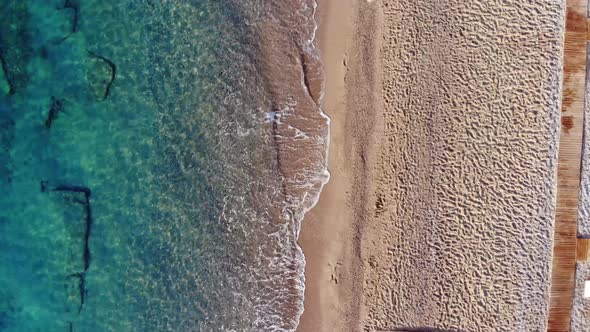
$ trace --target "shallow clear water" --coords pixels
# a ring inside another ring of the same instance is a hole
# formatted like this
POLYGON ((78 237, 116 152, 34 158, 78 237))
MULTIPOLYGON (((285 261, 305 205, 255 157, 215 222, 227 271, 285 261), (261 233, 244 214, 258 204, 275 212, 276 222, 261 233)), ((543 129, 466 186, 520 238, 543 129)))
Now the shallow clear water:
POLYGON ((326 178, 327 124, 318 106, 322 79, 313 41, 314 27, 314 2, 248 0, 151 1, 43 0, 16 1, 0 0, 0 52, 3 70, 0 81, 0 331, 257 331, 294 330, 301 314, 303 291, 303 257, 296 242, 303 213, 313 205, 326 178))

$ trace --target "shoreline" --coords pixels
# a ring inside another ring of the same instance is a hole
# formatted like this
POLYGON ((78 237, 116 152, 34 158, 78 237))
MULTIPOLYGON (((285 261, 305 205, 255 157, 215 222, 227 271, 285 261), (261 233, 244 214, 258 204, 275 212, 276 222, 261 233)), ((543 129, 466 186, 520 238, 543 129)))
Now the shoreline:
POLYGON ((368 98, 371 94, 371 83, 358 81, 373 60, 361 62, 363 47, 376 42, 369 35, 377 29, 366 29, 367 34, 358 35, 358 8, 367 4, 355 4, 353 0, 319 0, 317 13, 319 45, 325 75, 322 109, 330 118, 330 144, 328 156, 328 167, 330 179, 321 192, 318 203, 305 215, 299 239, 306 260, 305 275, 306 282, 303 313, 297 331, 304 332, 338 331, 357 330, 360 325, 360 297, 362 293, 362 263, 360 259, 360 226, 357 217, 364 218, 357 208, 363 208, 364 203, 351 196, 351 192, 360 193, 368 174, 361 166, 362 160, 368 153, 358 146, 362 142, 367 143, 366 130, 374 121, 360 112, 360 108, 369 106, 373 98, 368 98), (363 87, 360 92, 348 92, 349 87, 363 87))
MULTIPOLYGON (((330 118, 328 162, 329 180, 323 187, 316 205, 306 213, 302 222, 298 242, 305 258, 305 292, 303 304, 304 308, 296 331, 303 332, 310 331, 328 331, 328 322, 333 322, 338 315, 338 311, 326 310, 326 297, 334 299, 337 295, 337 290, 333 273, 337 266, 343 247, 339 248, 328 234, 330 224, 335 224, 327 219, 335 207, 340 204, 347 206, 343 201, 343 197, 335 192, 348 186, 342 182, 343 170, 334 168, 342 152, 342 137, 341 132, 344 106, 342 100, 344 89, 343 82, 345 73, 339 65, 343 61, 337 58, 342 55, 345 48, 345 36, 328 48, 328 41, 329 31, 337 27, 344 28, 347 14, 342 15, 342 21, 338 22, 334 20, 335 14, 335 0, 317 0, 316 22, 318 26, 315 37, 319 39, 320 55, 324 71, 324 86, 322 100, 322 111, 330 118)), ((348 6, 351 0, 345 0, 348 6)))

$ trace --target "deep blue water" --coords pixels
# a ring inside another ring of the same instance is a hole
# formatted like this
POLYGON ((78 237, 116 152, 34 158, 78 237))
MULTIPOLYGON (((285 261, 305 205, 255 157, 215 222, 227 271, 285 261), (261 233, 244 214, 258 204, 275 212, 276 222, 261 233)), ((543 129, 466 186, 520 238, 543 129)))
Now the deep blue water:
POLYGON ((326 179, 327 122, 318 107, 321 76, 314 43, 313 1, 151 0, 0 0, 0 192, 0 331, 278 331, 295 329, 302 308, 303 286, 303 257, 296 242, 303 213, 312 206, 326 179))

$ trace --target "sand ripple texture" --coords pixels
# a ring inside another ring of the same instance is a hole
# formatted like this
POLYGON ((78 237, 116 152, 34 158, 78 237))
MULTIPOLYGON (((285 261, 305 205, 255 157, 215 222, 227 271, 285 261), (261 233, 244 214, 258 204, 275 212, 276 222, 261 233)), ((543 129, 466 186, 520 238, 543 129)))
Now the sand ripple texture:
POLYGON ((579 206, 578 223, 578 236, 586 238, 590 238, 590 90, 589 79, 587 75, 586 80, 584 113, 584 131, 583 133, 584 137, 581 173, 580 192, 579 206))
POLYGON ((364 261, 364 297, 361 310, 362 330, 383 331, 422 327, 470 331, 542 331, 546 329, 549 292, 555 186, 556 147, 558 131, 564 3, 554 0, 531 1, 383 0, 367 4, 382 12, 381 76, 383 113, 377 113, 375 140, 377 148, 367 157, 372 179, 366 208, 371 216, 363 232, 361 255, 364 261))
POLYGON ((590 326, 590 303, 583 297, 584 291, 584 286, 585 280, 590 280, 590 263, 578 263, 576 270, 576 282, 572 315, 571 325, 570 327, 572 332, 587 331, 590 326))

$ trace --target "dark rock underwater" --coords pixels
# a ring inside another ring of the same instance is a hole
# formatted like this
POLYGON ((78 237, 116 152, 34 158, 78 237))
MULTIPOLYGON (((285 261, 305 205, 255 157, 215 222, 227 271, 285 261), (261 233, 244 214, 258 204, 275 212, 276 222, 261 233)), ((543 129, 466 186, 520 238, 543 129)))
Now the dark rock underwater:
MULTIPOLYGON (((260 57, 258 21, 272 18, 273 1, 194 0, 180 1, 131 0, 106 2, 94 0, 0 0, 0 127, 0 331, 227 331, 294 330, 302 301, 302 256, 296 244, 300 212, 286 188, 278 160, 285 149, 277 147, 277 123, 285 121, 287 114, 267 122, 268 113, 279 114, 296 102, 289 96, 279 100, 269 89, 269 76, 262 74, 266 64, 260 57)), ((313 10, 302 5, 297 14, 312 20, 313 10)), ((292 60, 306 66, 301 45, 292 60)), ((310 83, 303 67, 304 88, 310 94, 310 83)), ((290 36, 290 43, 305 43, 290 36)), ((315 139, 325 144, 323 136, 315 139)))

